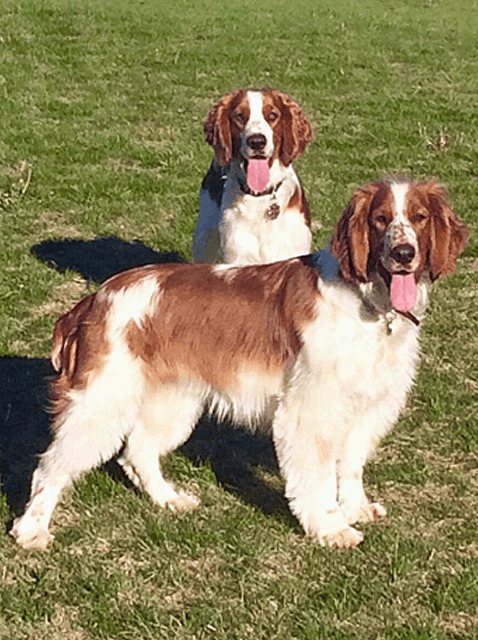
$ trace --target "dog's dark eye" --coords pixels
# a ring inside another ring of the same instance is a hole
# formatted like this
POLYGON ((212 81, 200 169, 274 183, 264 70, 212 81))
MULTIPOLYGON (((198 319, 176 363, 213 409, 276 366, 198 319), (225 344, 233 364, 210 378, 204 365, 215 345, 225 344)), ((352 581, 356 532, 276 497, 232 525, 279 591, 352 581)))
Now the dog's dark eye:
POLYGON ((418 212, 412 216, 412 222, 416 223, 420 223, 426 220, 427 219, 427 215, 426 214, 422 212, 418 212))
POLYGON ((384 214, 380 214, 376 216, 374 220, 377 225, 381 226, 385 226, 388 224, 388 220, 387 216, 383 215, 384 214))
POLYGON ((279 118, 279 114, 277 112, 273 111, 272 111, 267 115, 267 119, 269 122, 273 122, 275 121, 279 118))
POLYGON ((247 115, 243 112, 238 112, 233 115, 234 120, 239 124, 243 125, 246 123, 247 119, 247 115))

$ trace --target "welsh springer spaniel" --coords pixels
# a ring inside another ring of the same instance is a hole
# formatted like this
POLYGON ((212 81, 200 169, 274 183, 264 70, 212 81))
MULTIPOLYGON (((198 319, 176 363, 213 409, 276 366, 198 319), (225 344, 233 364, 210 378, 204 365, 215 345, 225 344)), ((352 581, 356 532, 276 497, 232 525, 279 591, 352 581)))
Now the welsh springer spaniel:
POLYGON ((290 505, 306 532, 325 546, 352 547, 363 541, 362 533, 350 525, 385 516, 385 508, 366 499, 361 472, 370 453, 397 419, 411 387, 417 366, 419 326, 425 311, 430 283, 454 271, 457 257, 466 244, 466 229, 448 206, 443 189, 436 183, 377 182, 358 189, 339 221, 328 248, 315 254, 266 265, 246 266, 195 264, 169 264, 144 266, 116 275, 57 321, 51 362, 59 373, 52 385, 54 439, 33 475, 31 497, 24 515, 15 521, 12 534, 21 546, 44 548, 50 540, 49 520, 62 489, 71 481, 123 449, 120 461, 131 480, 146 490, 156 504, 178 510, 196 506, 197 499, 175 489, 161 474, 158 458, 186 441, 206 404, 221 417, 230 412, 236 421, 253 423, 264 416, 272 418, 272 433, 290 505))
POLYGON ((311 246, 310 214, 305 195, 292 164, 301 154, 312 135, 311 128, 301 108, 286 94, 278 90, 238 90, 225 96, 214 106, 205 123, 206 140, 215 149, 215 157, 203 182, 200 192, 200 209, 193 240, 193 256, 195 261, 235 263, 242 265, 272 262, 308 253, 311 246))

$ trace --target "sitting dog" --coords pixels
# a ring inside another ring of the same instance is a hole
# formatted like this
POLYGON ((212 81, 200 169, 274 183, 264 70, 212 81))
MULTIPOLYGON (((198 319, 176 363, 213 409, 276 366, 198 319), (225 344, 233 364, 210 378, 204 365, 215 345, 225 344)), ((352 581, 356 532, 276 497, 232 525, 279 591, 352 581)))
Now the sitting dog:
POLYGON ((200 209, 193 240, 193 256, 195 261, 235 263, 239 265, 267 263, 309 253, 311 245, 310 214, 304 192, 292 164, 301 154, 312 135, 311 128, 301 108, 286 94, 278 90, 238 90, 225 96, 214 106, 205 123, 206 140, 215 149, 215 157, 203 182, 200 192, 200 209))
POLYGON ((30 501, 23 516, 16 520, 11 533, 22 547, 45 547, 51 539, 48 524, 61 490, 76 478, 123 449, 120 461, 129 477, 149 494, 156 504, 178 510, 196 506, 197 499, 179 491, 163 478, 158 459, 186 441, 206 405, 221 417, 230 414, 236 421, 254 423, 267 415, 272 421, 272 434, 290 505, 307 534, 327 546, 352 547, 363 541, 362 533, 351 525, 385 516, 385 508, 366 499, 361 474, 368 456, 397 419, 411 387, 417 366, 419 326, 425 311, 430 283, 455 270, 456 258, 466 244, 466 228, 453 213, 440 186, 436 183, 376 182, 358 189, 341 217, 327 249, 311 255, 265 265, 162 264, 139 267, 114 276, 57 321, 51 362, 59 374, 51 386, 54 438, 33 475, 30 501))

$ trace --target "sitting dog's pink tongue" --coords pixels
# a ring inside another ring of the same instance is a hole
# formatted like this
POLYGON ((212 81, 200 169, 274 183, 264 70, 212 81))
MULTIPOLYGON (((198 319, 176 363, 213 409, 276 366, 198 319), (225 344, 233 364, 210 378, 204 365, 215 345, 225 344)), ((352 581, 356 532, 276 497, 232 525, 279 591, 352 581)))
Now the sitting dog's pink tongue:
POLYGON ((392 279, 390 293, 393 307, 398 311, 408 312, 415 306, 417 299, 417 289, 414 276, 412 273, 407 275, 396 275, 392 276, 392 279))
POLYGON ((247 176, 247 183, 250 189, 257 192, 263 191, 266 189, 270 179, 270 173, 268 161, 267 159, 251 159, 248 161, 247 176))

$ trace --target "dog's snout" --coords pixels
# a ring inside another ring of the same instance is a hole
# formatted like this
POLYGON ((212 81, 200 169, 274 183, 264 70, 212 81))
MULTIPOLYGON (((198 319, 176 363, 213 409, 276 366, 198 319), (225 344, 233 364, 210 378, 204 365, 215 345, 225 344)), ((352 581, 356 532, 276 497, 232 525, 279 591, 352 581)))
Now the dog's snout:
POLYGON ((412 245, 408 244, 400 244, 393 248, 390 254, 393 259, 397 262, 403 265, 408 265, 412 261, 415 256, 416 251, 412 245))
POLYGON ((247 146, 251 149, 255 151, 262 151, 266 145, 267 141, 265 135, 261 134, 253 134, 247 138, 247 146))

